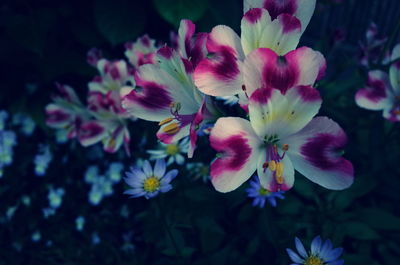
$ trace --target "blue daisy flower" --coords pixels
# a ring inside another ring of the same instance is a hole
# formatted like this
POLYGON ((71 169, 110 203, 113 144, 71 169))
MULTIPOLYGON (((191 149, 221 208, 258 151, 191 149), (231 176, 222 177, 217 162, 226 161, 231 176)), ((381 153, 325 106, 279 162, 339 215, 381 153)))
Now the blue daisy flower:
POLYGON ((160 192, 165 193, 172 189, 172 185, 169 183, 178 175, 178 170, 174 169, 166 173, 166 164, 164 159, 157 159, 153 170, 148 160, 144 161, 142 169, 132 167, 130 171, 126 172, 126 176, 125 181, 132 189, 125 191, 124 194, 127 194, 134 198, 143 196, 147 199, 154 197, 160 192))
POLYGON ((282 195, 285 193, 280 191, 278 192, 271 192, 265 189, 260 183, 258 176, 255 176, 253 180, 250 181, 250 186, 246 191, 248 195, 248 197, 253 198, 253 202, 252 205, 256 207, 257 206, 261 208, 265 207, 265 202, 268 201, 268 202, 271 206, 276 207, 277 203, 276 200, 277 198, 282 199, 286 198, 282 195))
POLYGON ((342 265, 345 261, 338 258, 343 254, 343 248, 334 248, 330 240, 329 239, 324 242, 322 241, 320 236, 316 236, 313 240, 311 244, 311 249, 308 253, 304 247, 300 240, 296 236, 295 243, 298 254, 290 248, 286 249, 288 254, 290 258, 294 263, 290 265, 342 265))

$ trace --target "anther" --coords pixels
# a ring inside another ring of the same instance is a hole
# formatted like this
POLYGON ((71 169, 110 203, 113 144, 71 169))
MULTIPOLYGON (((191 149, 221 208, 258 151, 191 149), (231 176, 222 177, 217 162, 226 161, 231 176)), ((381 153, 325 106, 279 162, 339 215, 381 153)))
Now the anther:
POLYGON ((170 122, 174 119, 170 117, 165 119, 161 121, 160 121, 158 125, 161 126, 170 122))
POLYGON ((178 132, 180 130, 179 125, 178 123, 172 123, 168 125, 163 128, 163 132, 167 133, 168 134, 174 134, 178 132))
POLYGON ((283 168, 284 170, 283 164, 282 162, 278 162, 276 165, 276 177, 278 178, 283 176, 283 168))
POLYGON ((282 149, 282 150, 286 152, 287 150, 288 152, 289 146, 288 144, 287 144, 283 144, 282 149))
POLYGON ((271 171, 275 171, 276 170, 276 166, 277 166, 275 161, 273 160, 268 163, 268 167, 271 171))

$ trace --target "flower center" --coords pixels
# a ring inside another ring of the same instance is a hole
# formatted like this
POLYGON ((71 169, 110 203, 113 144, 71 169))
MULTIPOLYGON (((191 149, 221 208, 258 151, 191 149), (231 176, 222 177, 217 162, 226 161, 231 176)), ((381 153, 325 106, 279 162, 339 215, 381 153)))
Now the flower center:
POLYGON ((270 192, 264 188, 262 187, 258 190, 259 194, 259 195, 264 196, 266 196, 270 194, 270 192))
POLYGON ((170 144, 166 146, 166 152, 167 154, 173 156, 171 155, 175 155, 179 152, 179 148, 177 144, 170 144))
POLYGON ((159 179, 153 176, 144 180, 144 185, 143 187, 146 192, 153 192, 159 189, 160 185, 160 183, 159 179))
POLYGON ((278 147, 278 141, 277 137, 273 136, 274 137, 269 137, 265 139, 267 144, 266 149, 266 160, 264 164, 263 165, 264 171, 269 170, 271 171, 275 180, 278 185, 278 186, 283 184, 284 182, 284 178, 283 174, 284 170, 284 165, 281 161, 284 157, 286 152, 289 148, 289 144, 284 144, 280 147, 278 147), (281 156, 279 152, 278 148, 280 148, 283 153, 281 156))
POLYGON ((309 256, 311 257, 306 258, 304 262, 304 265, 322 265, 324 264, 323 260, 318 257, 314 256, 309 256))

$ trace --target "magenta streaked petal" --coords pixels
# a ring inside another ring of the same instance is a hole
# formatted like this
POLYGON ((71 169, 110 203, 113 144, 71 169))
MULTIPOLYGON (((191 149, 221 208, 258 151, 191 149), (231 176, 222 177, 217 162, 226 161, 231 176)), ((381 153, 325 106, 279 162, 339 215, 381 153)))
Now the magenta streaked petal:
POLYGON ((45 109, 46 113, 46 123, 49 127, 56 128, 64 128, 69 124, 71 123, 73 119, 73 115, 67 110, 55 104, 48 104, 45 109))
POLYGON ((278 89, 284 94, 291 87, 302 85, 313 85, 325 64, 325 60, 320 53, 306 47, 302 47, 290 52, 284 56, 278 56, 273 50, 266 48, 260 48, 255 50, 246 57, 243 68, 244 80, 247 92, 249 96, 258 88, 266 87, 278 89))
POLYGON ((249 10, 244 16, 241 23, 241 40, 245 54, 248 54, 258 48, 269 48, 276 52, 279 55, 283 55, 297 47, 301 34, 301 23, 297 18, 288 14, 282 14, 278 16, 278 18, 272 21, 270 16, 267 10, 260 8, 255 8, 249 10))
POLYGON ((190 140, 188 152, 188 158, 192 158, 196 147, 196 144, 198 136, 198 129, 200 128, 200 124, 203 122, 204 118, 204 113, 206 110, 206 103, 204 99, 202 105, 199 110, 194 117, 194 118, 190 125, 190 130, 189 134, 190 140))
POLYGON ((181 20, 180 25, 178 32, 178 37, 179 35, 178 42, 178 49, 180 50, 182 57, 188 59, 189 57, 190 52, 192 48, 192 38, 195 32, 195 24, 191 21, 186 19, 182 19, 184 20, 181 20))
POLYGON ((347 141, 347 136, 337 123, 326 117, 316 117, 305 127, 297 133, 281 140, 283 143, 288 144, 289 148, 287 154, 291 160, 296 170, 312 181, 328 189, 337 190, 341 190, 347 188, 353 183, 354 175, 354 170, 351 162, 341 156, 341 152, 347 141))
POLYGON ((105 139, 103 143, 104 152, 105 151, 109 153, 113 153, 117 152, 124 142, 124 140, 127 140, 126 144, 129 144, 129 138, 125 139, 127 129, 122 125, 121 125, 117 127, 111 133, 111 135, 106 138, 105 139))
POLYGON ((86 147, 94 144, 97 143, 102 140, 107 136, 107 131, 104 125, 99 122, 95 121, 90 121, 83 123, 80 127, 80 129, 78 135, 78 139, 81 144, 86 147))
POLYGON ((218 26, 213 28, 212 32, 208 35, 207 48, 210 53, 210 57, 199 62, 195 70, 194 75, 195 84, 203 93, 214 96, 225 96, 237 94, 240 90, 243 83, 239 64, 241 63, 238 61, 244 59, 244 54, 241 45, 239 36, 230 28, 225 26, 218 26))
POLYGON ((279 15, 284 14, 288 14, 297 17, 301 21, 302 29, 302 33, 305 30, 312 16, 315 9, 316 0, 279 0, 281 1, 273 0, 245 0, 244 3, 244 13, 246 13, 249 9, 254 8, 265 8, 269 13, 272 19, 276 19, 279 15))
POLYGON ((229 118, 219 118, 210 134, 210 143, 213 149, 222 154, 211 164, 211 176, 214 187, 221 192, 228 192, 234 190, 251 177, 257 166, 257 161, 262 143, 260 139, 255 134, 249 122, 249 121, 239 118, 227 117, 229 118))
POLYGON ((359 90, 356 94, 355 98, 357 105, 363 108, 374 110, 380 110, 392 105, 392 98, 393 96, 388 75, 384 72, 379 70, 369 71, 367 87, 359 90))
POLYGON ((390 80, 393 90, 396 95, 400 96, 400 48, 400 44, 397 44, 394 48, 392 52, 391 59, 392 62, 394 62, 390 67, 389 73, 390 75, 390 80))
MULTIPOLYGON (((180 124, 179 123, 177 132, 171 133, 169 133, 164 131, 165 127, 169 125, 167 124, 161 126, 156 135, 159 140, 165 144, 170 144, 178 142, 181 139, 189 135, 190 133, 190 123, 186 123, 184 124, 180 124)), ((176 121, 171 121, 174 122, 176 121)))

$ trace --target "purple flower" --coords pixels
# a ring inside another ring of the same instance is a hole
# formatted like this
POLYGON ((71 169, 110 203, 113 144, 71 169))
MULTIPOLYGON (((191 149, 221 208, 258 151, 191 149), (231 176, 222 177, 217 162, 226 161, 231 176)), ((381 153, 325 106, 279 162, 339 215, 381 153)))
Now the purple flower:
POLYGON ((307 252, 304 247, 300 240, 296 236, 295 243, 298 254, 290 248, 286 249, 289 256, 293 263, 292 265, 342 265, 345 261, 337 259, 342 255, 343 249, 341 248, 333 248, 331 241, 329 239, 324 242, 321 240, 320 236, 316 236, 313 240, 311 244, 311 251, 307 252))
POLYGON ((174 169, 166 173, 166 162, 162 159, 158 159, 155 164, 153 169, 150 164, 146 159, 143 164, 142 169, 132 167, 130 171, 126 172, 126 176, 125 181, 132 189, 125 191, 124 194, 127 194, 134 198, 143 196, 147 199, 154 197, 160 192, 165 193, 172 189, 172 185, 169 183, 178 175, 178 170, 174 169))
POLYGON ((261 208, 265 207, 265 202, 268 201, 268 202, 271 206, 276 207, 277 203, 276 200, 277 198, 282 199, 284 199, 284 195, 283 197, 284 192, 271 192, 265 189, 260 183, 258 176, 255 176, 253 180, 250 181, 250 187, 245 191, 248 193, 248 197, 253 198, 253 202, 252 205, 256 207, 257 206, 261 208))

